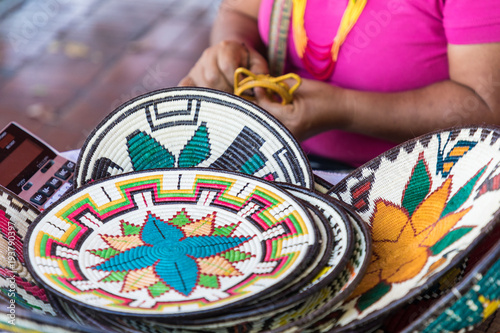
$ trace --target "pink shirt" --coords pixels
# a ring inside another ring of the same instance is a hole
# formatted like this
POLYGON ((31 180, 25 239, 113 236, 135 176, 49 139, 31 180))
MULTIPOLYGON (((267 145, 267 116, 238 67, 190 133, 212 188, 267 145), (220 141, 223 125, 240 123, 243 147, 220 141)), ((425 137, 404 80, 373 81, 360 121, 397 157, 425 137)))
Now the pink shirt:
MULTIPOLYGON (((415 89, 449 78, 447 54, 447 44, 466 44, 496 42, 500 42, 500 0, 368 0, 365 8, 358 21, 346 39, 340 50, 335 70, 328 82, 338 86, 362 91, 385 92, 394 92, 415 89)), ((393 143, 353 133, 333 129, 303 142, 305 152, 335 159, 358 167, 393 146, 393 143)), ((318 44, 330 44, 336 33, 342 15, 349 0, 308 0, 305 15, 305 28, 309 39, 318 44)), ((313 78, 304 68, 295 50, 290 27, 287 55, 287 71, 295 72, 305 78, 313 78)), ((259 29, 263 40, 267 45, 272 0, 262 0, 259 16, 259 29)))

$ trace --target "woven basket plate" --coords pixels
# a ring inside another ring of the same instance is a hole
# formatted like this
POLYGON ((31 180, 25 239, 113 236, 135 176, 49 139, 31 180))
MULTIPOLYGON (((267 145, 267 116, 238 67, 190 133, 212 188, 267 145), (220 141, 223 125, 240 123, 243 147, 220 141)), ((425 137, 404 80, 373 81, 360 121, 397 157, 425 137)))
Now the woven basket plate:
POLYGON ((250 301, 266 293, 285 287, 301 273, 317 255, 317 234, 316 225, 304 207, 292 196, 271 183, 244 174, 205 169, 190 168, 136 172, 113 177, 84 186, 52 206, 39 217, 29 230, 25 252, 30 268, 36 279, 63 298, 100 311, 140 316, 169 318, 210 315, 232 306, 250 301))
POLYGON ((0 293, 9 303, 14 302, 14 311, 17 306, 26 308, 35 312, 44 314, 57 315, 50 304, 44 289, 37 284, 27 269, 23 253, 23 246, 28 228, 39 214, 39 212, 26 202, 4 187, 0 186, 0 293))
MULTIPOLYGON (((308 288, 308 292, 297 293, 297 286, 290 286, 286 290, 264 295, 265 300, 259 299, 254 303, 241 308, 234 308, 221 314, 204 318, 189 318, 183 323, 172 325, 157 323, 147 320, 119 318, 115 316, 111 317, 69 304, 59 299, 57 303, 63 307, 67 313, 78 322, 84 318, 89 317, 93 319, 91 323, 98 328, 105 322, 108 330, 119 327, 121 331, 132 331, 137 330, 149 332, 191 332, 216 332, 226 326, 229 331, 242 323, 250 322, 255 323, 294 305, 298 300, 302 300, 312 293, 316 286, 321 286, 315 282, 313 288, 308 288)), ((319 256, 297 279, 304 279, 311 280, 311 273, 313 278, 319 275, 318 271, 326 270, 324 259, 331 265, 342 260, 337 258, 333 259, 334 254, 332 249, 336 248, 336 252, 346 252, 339 248, 343 246, 348 247, 341 235, 336 236, 337 243, 333 238, 333 231, 328 229, 328 223, 318 210, 306 204, 313 218, 317 223, 321 237, 319 241, 322 253, 328 251, 323 257, 319 256)), ((343 214, 336 211, 335 218, 341 219, 343 214)), ((340 229, 349 229, 340 226, 336 227, 340 229)), ((327 270, 333 269, 330 265, 327 270)), ((340 224, 346 223, 341 220, 340 224)), ((341 269, 342 264, 338 264, 341 269)))
POLYGON ((201 88, 171 88, 150 93, 132 100, 115 110, 100 123, 87 139, 81 151, 75 174, 75 188, 90 181, 125 172, 159 168, 182 167, 208 167, 241 172, 269 180, 291 183, 309 188, 313 186, 312 174, 308 161, 299 145, 286 128, 265 111, 241 98, 218 91, 201 88))
POLYGON ((494 128, 458 128, 428 134, 400 145, 381 155, 349 175, 333 188, 332 195, 353 206, 364 221, 370 226, 373 243, 373 253, 371 261, 363 280, 344 305, 330 317, 331 321, 329 328, 348 330, 372 324, 432 286, 447 272, 461 262, 464 258, 498 222, 497 213, 500 207, 500 193, 497 179, 500 172, 500 133, 494 128))

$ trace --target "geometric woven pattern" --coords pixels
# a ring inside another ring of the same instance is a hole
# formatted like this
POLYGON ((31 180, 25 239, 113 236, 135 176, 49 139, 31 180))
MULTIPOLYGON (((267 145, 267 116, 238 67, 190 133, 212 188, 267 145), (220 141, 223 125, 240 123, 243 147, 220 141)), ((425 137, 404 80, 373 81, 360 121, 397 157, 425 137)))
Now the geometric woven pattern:
POLYGON ((318 254, 316 226, 303 206, 293 197, 273 184, 245 175, 214 170, 189 168, 130 173, 92 183, 81 188, 43 213, 29 231, 27 251, 31 270, 37 279, 61 297, 92 308, 123 314, 157 316, 174 318, 207 315, 251 300, 264 293, 278 292, 293 281, 299 286, 307 281, 294 281, 318 254))
POLYGON ((370 324, 374 320, 385 316, 432 285, 449 270, 463 260, 467 255, 498 222, 496 215, 500 205, 500 146, 499 133, 496 128, 460 128, 429 134, 407 142, 381 155, 346 177, 331 190, 331 195, 353 206, 371 230, 373 243, 371 263, 363 280, 344 306, 330 318, 333 327, 354 328, 370 324))
POLYGON ((332 328, 329 321, 324 319, 329 313, 334 312, 351 293, 363 278, 369 262, 371 251, 371 244, 369 232, 367 227, 355 213, 347 209, 346 212, 350 221, 354 232, 354 250, 345 268, 336 278, 314 294, 306 298, 297 306, 290 310, 277 315, 266 321, 264 328, 278 332, 282 332, 285 330, 289 330, 297 332, 303 332, 307 329, 316 332, 325 332, 332 328))
POLYGON ((78 187, 90 181, 126 172, 161 168, 184 167, 206 167, 236 171, 256 176, 267 180, 291 183, 309 188, 313 186, 312 173, 308 162, 300 146, 287 129, 265 111, 239 97, 210 89, 186 87, 160 90, 141 96, 121 106, 106 117, 89 136, 82 148, 75 176, 75 186, 78 187))
POLYGON ((341 207, 334 202, 330 197, 301 188, 287 185, 282 186, 296 197, 306 202, 315 207, 327 218, 330 228, 333 232, 331 239, 330 252, 328 264, 323 268, 321 272, 307 287, 308 289, 318 284, 322 285, 332 282, 344 268, 347 263, 352 256, 352 252, 355 246, 354 240, 355 236, 353 231, 353 227, 348 218, 341 207))
POLYGON ((0 187, 0 290, 1 296, 7 300, 13 309, 18 306, 32 310, 36 312, 54 315, 56 314, 50 304, 44 289, 40 287, 33 279, 27 269, 23 254, 23 246, 27 230, 29 226, 40 213, 34 208, 3 187, 0 187))

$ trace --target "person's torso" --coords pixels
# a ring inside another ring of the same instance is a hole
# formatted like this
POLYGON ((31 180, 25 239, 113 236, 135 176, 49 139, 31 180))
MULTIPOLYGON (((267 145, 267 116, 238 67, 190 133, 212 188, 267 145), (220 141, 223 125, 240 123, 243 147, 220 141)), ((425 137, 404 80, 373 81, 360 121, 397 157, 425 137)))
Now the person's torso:
MULTIPOLYGON (((359 18, 340 49, 335 69, 328 81, 342 87, 365 91, 375 91, 384 92, 401 91, 418 88, 448 78, 447 42, 443 26, 441 0, 369 0, 359 18)), ((304 25, 307 36, 314 44, 325 45, 331 44, 338 29, 341 18, 349 0, 308 0, 304 16, 304 25)), ((293 38, 289 38, 287 57, 287 71, 295 72, 306 78, 312 77, 305 69, 302 61, 297 55, 293 38)), ((269 19, 273 0, 263 0, 259 17, 259 28, 264 41, 268 43, 269 19)), ((316 66, 321 68, 326 65, 320 61, 316 61, 316 66)), ((292 36, 292 24, 288 35, 292 36)))

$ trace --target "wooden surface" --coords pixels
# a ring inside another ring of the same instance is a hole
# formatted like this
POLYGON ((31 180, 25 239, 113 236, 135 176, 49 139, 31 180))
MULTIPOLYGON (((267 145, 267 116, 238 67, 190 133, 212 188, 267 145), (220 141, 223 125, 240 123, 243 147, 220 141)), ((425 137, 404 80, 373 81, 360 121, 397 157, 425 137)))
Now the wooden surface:
POLYGON ((58 0, 1 0, 0 5, 0 129, 11 121, 16 121, 36 134, 60 151, 79 148, 92 129, 114 108, 133 97, 160 88, 176 86, 208 45, 209 30, 218 6, 218 0, 82 0, 78 1, 58 0))

